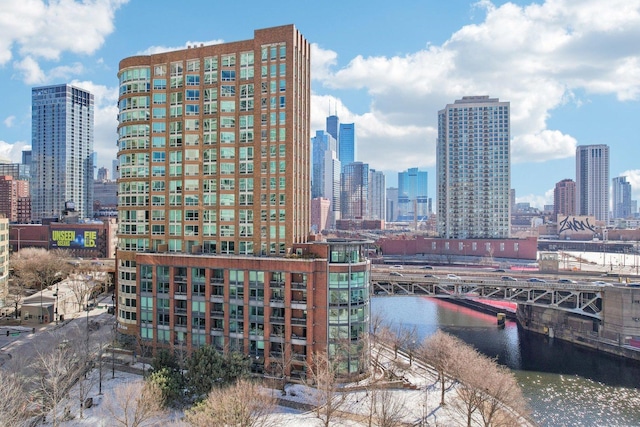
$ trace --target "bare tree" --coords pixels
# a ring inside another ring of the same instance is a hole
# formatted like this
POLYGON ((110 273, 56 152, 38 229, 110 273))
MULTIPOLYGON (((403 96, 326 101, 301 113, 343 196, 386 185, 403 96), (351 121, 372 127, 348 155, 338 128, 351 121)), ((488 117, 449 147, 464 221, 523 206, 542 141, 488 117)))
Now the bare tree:
POLYGON ((520 417, 527 416, 529 412, 528 406, 514 375, 509 369, 494 362, 487 369, 489 375, 485 374, 478 387, 484 387, 485 394, 479 406, 480 413, 485 427, 515 426, 520 424, 520 417))
MULTIPOLYGON (((36 358, 34 367, 35 373, 32 378, 35 383, 35 390, 42 400, 42 412, 43 418, 50 411, 53 417, 53 425, 57 426, 59 421, 57 417, 58 404, 68 392, 70 388, 78 378, 84 366, 81 365, 77 359, 74 352, 64 345, 58 345, 57 347, 46 352, 39 352, 36 358)), ((60 344, 67 343, 66 340, 60 344)))
POLYGON ((10 373, 0 370, 0 420, 2 420, 2 425, 8 427, 18 427, 24 425, 28 417, 27 410, 27 405, 28 399, 24 384, 19 374, 10 373))
POLYGON ((284 343, 273 351, 272 349, 270 356, 270 360, 268 368, 268 373, 278 380, 283 394, 284 396, 290 370, 293 359, 293 351, 290 343, 284 343))
POLYGON ((79 379, 74 389, 75 395, 79 402, 79 406, 80 410, 79 415, 81 419, 84 418, 84 409, 90 393, 98 379, 96 376, 89 374, 94 365, 94 354, 93 350, 89 345, 89 329, 87 328, 79 335, 83 338, 82 341, 84 345, 80 344, 80 340, 75 341, 74 349, 77 357, 79 379))
POLYGON ((241 379, 233 385, 225 388, 217 388, 211 391, 207 398, 185 413, 185 419, 189 425, 196 427, 220 426, 267 427, 276 426, 280 423, 270 416, 276 407, 276 399, 261 389, 258 383, 244 379, 241 379))
POLYGON ((466 345, 455 346, 453 354, 456 366, 454 367, 455 375, 459 380, 455 387, 455 391, 457 398, 452 401, 452 408, 461 415, 464 420, 467 427, 471 427, 474 413, 480 408, 486 395, 481 384, 483 379, 489 375, 490 364, 490 360, 479 353, 471 347, 466 345))
POLYGON ((330 359, 327 353, 321 352, 317 352, 312 357, 312 362, 307 368, 307 379, 312 387, 315 387, 315 395, 314 410, 316 417, 320 419, 326 427, 330 425, 336 414, 346 401, 346 394, 339 391, 338 370, 338 361, 330 359))
POLYGON ((155 383, 149 382, 135 381, 137 382, 128 382, 117 388, 110 394, 106 396, 103 404, 111 418, 113 425, 124 427, 141 427, 154 425, 158 425, 161 419, 165 414, 162 404, 162 393, 159 387, 155 383))
POLYGON ((146 377, 146 364, 145 360, 151 355, 153 347, 153 341, 150 339, 146 339, 144 338, 139 334, 135 336, 136 345, 138 350, 139 360, 142 361, 142 365, 143 377, 146 377))
POLYGON ((454 356, 457 348, 465 344, 458 339, 439 330, 422 342, 420 350, 422 358, 434 367, 438 373, 441 390, 441 398, 440 405, 445 405, 445 394, 448 380, 454 381, 451 376, 456 366, 456 362, 454 356))
POLYGON ((389 329, 390 333, 388 337, 393 347, 394 351, 394 359, 397 359, 398 350, 400 350, 402 345, 404 341, 403 332, 404 334, 404 327, 400 324, 398 324, 394 327, 389 329))
POLYGON ((54 250, 50 251, 40 248, 25 248, 11 256, 11 264, 15 275, 34 289, 40 290, 48 287, 67 276, 71 268, 67 261, 69 257, 69 252, 62 250, 54 250))
POLYGON ((68 281, 68 286, 73 294, 75 298, 78 305, 78 312, 83 311, 88 300, 88 297, 91 291, 91 284, 85 279, 78 276, 68 281))
POLYGON ((26 294, 27 287, 26 284, 26 280, 21 277, 14 275, 11 279, 6 298, 7 305, 12 305, 14 308, 14 318, 19 319, 21 324, 21 318, 19 315, 19 309, 26 294))
POLYGON ((373 420, 375 421, 375 425, 381 427, 392 427, 401 425, 403 417, 406 413, 406 408, 404 400, 399 397, 399 395, 394 395, 393 391, 387 388, 377 389, 372 390, 370 396, 373 409, 373 420))
POLYGON ((415 325, 412 327, 402 327, 401 340, 402 340, 401 347, 407 351, 409 358, 409 366, 412 366, 413 359, 418 348, 420 344, 417 328, 415 325))

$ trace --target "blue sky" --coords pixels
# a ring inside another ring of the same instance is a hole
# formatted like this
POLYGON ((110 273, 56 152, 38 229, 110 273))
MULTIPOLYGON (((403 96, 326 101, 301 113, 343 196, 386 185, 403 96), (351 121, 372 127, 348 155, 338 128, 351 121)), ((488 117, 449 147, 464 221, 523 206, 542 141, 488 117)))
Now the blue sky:
POLYGON ((637 126, 640 108, 640 0, 465 1, 461 0, 339 1, 306 2, 300 0, 223 2, 215 0, 153 0, 1 0, 0 9, 0 157, 19 162, 21 151, 31 140, 30 95, 33 86, 70 82, 93 92, 96 97, 95 149, 98 153, 98 166, 110 168, 116 152, 118 62, 125 57, 203 43, 207 44, 251 39, 255 29, 293 23, 312 44, 312 130, 324 129, 326 115, 335 110, 343 123, 356 122, 357 159, 386 174, 388 187, 397 184, 397 172, 414 166, 429 171, 429 192, 435 197, 435 151, 437 111, 465 95, 489 95, 512 104, 512 184, 519 202, 529 202, 538 207, 551 203, 554 184, 564 178, 575 178, 575 145, 608 143, 611 156, 610 177, 626 175, 633 186, 634 198, 640 199, 640 148, 637 126))

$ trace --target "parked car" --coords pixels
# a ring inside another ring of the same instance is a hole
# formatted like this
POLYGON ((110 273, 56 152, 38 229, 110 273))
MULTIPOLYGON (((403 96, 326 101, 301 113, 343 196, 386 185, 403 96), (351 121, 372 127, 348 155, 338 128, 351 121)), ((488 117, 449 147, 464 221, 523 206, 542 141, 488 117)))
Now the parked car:
POLYGON ((509 276, 503 276, 502 275, 501 280, 506 281, 517 281, 517 279, 513 277, 509 276))
POLYGON ((566 278, 562 278, 564 279, 560 279, 556 282, 560 283, 565 284, 572 284, 577 283, 573 280, 569 279, 566 278))
POLYGON ((546 283, 546 281, 542 279, 538 278, 531 278, 526 281, 533 283, 546 283))
POLYGON ((447 277, 449 279, 455 280, 459 280, 462 279, 458 276, 454 274, 448 274, 447 277))
POLYGON ((404 276, 400 273, 395 271, 391 271, 393 272, 390 272, 390 275, 394 276, 398 276, 402 277, 404 276))

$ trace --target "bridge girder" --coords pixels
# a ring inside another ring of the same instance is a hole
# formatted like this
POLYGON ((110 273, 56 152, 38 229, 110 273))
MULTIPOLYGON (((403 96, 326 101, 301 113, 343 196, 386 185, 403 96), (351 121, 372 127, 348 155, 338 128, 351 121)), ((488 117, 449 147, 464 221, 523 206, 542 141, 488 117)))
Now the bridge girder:
POLYGON ((536 283, 495 280, 457 279, 459 280, 414 277, 416 276, 398 276, 373 273, 371 280, 371 295, 418 295, 442 298, 480 298, 513 302, 520 304, 556 309, 597 319, 602 319, 603 296, 600 288, 595 285, 575 284, 536 283))

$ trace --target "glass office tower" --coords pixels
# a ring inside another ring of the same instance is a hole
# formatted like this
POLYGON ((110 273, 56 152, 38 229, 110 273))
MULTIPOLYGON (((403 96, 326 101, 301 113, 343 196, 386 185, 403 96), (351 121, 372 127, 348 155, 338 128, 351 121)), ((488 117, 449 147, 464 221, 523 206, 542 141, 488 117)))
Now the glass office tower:
POLYGON ((87 91, 67 84, 32 88, 32 159, 30 188, 32 200, 32 220, 39 221, 45 218, 59 217, 65 208, 65 202, 72 201, 80 217, 91 218, 93 207, 92 191, 93 187, 93 162, 91 157, 93 150, 94 96, 87 91))

